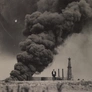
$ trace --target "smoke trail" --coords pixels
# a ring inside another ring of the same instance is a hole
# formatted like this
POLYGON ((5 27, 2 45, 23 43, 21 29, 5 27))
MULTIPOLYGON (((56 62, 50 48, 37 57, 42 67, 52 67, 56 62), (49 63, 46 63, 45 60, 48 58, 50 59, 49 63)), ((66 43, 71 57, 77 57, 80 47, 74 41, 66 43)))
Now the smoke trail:
MULTIPOLYGON (((76 25, 81 22, 82 23, 87 20, 91 18, 92 16, 92 10, 89 4, 84 0, 80 0, 79 2, 75 2, 69 3, 65 9, 63 9, 61 13, 54 11, 56 12, 52 12, 52 8, 51 10, 45 9, 42 10, 42 12, 38 11, 35 12, 30 15, 26 15, 25 20, 25 29, 23 32, 24 36, 28 37, 27 38, 26 40, 20 43, 20 47, 22 52, 17 55, 17 61, 18 61, 16 65, 15 64, 14 69, 10 74, 11 76, 9 77, 13 80, 22 80, 20 81, 26 80, 30 80, 33 74, 38 73, 40 73, 53 62, 53 57, 55 53, 55 47, 56 49, 58 45, 59 47, 69 35, 77 32, 81 32, 81 28, 76 30, 76 25)), ((55 0, 49 0, 53 2, 53 6, 54 5, 56 4, 55 0)), ((40 0, 38 3, 41 1, 43 0, 40 0)))

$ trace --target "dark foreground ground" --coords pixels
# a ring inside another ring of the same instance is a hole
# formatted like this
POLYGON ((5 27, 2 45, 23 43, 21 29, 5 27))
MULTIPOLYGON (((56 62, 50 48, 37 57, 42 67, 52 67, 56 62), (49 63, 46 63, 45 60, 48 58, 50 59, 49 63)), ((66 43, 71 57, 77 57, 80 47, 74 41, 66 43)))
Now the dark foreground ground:
POLYGON ((4 81, 1 81, 0 84, 0 92, 92 92, 92 82, 90 81, 28 81, 18 82, 20 81, 15 82, 11 81, 13 82, 9 82, 5 83, 4 81))

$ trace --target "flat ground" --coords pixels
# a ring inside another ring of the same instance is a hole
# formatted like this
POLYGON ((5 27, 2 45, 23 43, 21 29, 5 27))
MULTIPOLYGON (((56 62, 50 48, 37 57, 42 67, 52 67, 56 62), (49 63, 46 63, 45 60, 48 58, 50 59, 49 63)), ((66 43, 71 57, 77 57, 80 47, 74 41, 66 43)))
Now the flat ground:
POLYGON ((23 82, 19 81, 15 82, 11 81, 13 82, 9 82, 5 83, 4 81, 2 82, 0 82, 0 92, 92 92, 92 82, 90 81, 24 81, 23 82))

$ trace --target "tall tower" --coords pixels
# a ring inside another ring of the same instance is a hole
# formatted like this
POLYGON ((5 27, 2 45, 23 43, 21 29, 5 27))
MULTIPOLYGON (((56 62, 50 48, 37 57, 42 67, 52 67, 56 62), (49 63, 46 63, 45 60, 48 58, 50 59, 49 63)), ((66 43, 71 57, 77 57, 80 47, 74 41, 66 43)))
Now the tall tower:
POLYGON ((67 80, 71 80, 72 78, 72 71, 71 62, 71 58, 68 58, 68 62, 67 73, 67 80))

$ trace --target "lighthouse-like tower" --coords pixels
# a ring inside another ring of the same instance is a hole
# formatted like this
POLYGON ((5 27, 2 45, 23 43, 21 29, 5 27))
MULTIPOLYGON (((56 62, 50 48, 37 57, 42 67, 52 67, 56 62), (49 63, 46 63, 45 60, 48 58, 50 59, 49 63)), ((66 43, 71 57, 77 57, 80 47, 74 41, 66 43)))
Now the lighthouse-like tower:
POLYGON ((67 73, 67 80, 72 80, 72 71, 71 62, 71 58, 68 58, 68 62, 67 73))

